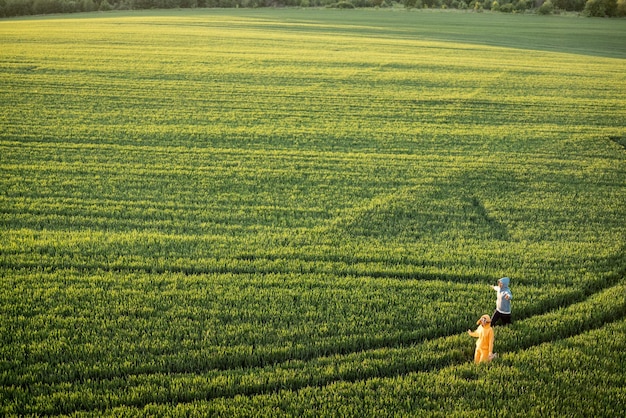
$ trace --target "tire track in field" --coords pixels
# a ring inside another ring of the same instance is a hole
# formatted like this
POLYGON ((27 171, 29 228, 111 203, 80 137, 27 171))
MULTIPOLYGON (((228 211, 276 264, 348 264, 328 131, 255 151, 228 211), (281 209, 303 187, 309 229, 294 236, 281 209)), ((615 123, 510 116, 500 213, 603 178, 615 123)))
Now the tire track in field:
MULTIPOLYGON (((467 274, 435 273, 419 271, 397 271, 396 266, 424 266, 441 267, 442 262, 411 259, 403 260, 369 256, 367 257, 336 255, 276 254, 242 254, 228 258, 211 258, 212 265, 187 266, 183 267, 167 265, 156 266, 141 264, 128 265, 113 261, 78 262, 74 263, 45 261, 38 259, 23 260, 18 262, 13 262, 6 259, 0 259, 0 267, 10 270, 37 269, 45 269, 51 271, 62 271, 68 268, 85 273, 93 272, 126 273, 140 272, 148 274, 182 274, 188 276, 197 276, 213 274, 227 274, 240 275, 253 274, 257 275, 296 274, 326 274, 343 278, 350 277, 361 278, 451 282, 459 284, 473 284, 493 281, 493 277, 479 274, 467 274), (371 268, 372 263, 387 264, 391 266, 388 270, 371 268), (284 260, 302 262, 295 266, 284 263, 281 267, 275 264, 284 260), (235 266, 226 262, 230 260, 236 260, 243 263, 235 266), (349 267, 352 265, 363 265, 365 268, 349 267)), ((622 267, 620 271, 607 277, 602 277, 582 283, 578 290, 567 295, 569 301, 576 294, 581 294, 575 301, 616 283, 617 278, 626 271, 626 267, 622 267)), ((599 261, 608 268, 615 266, 624 266, 626 246, 611 257, 599 261)), ((543 310, 534 310, 528 314, 537 314, 543 310)), ((558 306, 564 306, 560 302, 558 306)))
MULTIPOLYGON (((253 351, 250 355, 239 354, 234 357, 219 358, 207 364, 211 369, 226 371, 238 367, 267 367, 279 363, 289 361, 309 361, 322 355, 327 356, 343 356, 370 350, 387 349, 392 349, 418 343, 427 339, 432 340, 439 338, 444 338, 464 331, 464 327, 451 327, 444 330, 437 330, 427 329, 422 332, 414 332, 397 335, 366 337, 353 337, 339 344, 333 340, 325 341, 320 345, 280 351, 270 350, 253 351)), ((618 273, 586 283, 579 288, 568 293, 559 295, 547 300, 540 304, 528 306, 523 310, 516 310, 514 318, 518 321, 541 315, 579 303, 597 293, 617 284, 624 276, 625 268, 618 273)), ((186 373, 193 372, 192 365, 181 367, 171 363, 167 370, 174 373, 186 373)), ((83 378, 88 379, 97 379, 106 378, 108 374, 85 372, 83 378)), ((95 270, 124 274, 138 271, 138 269, 103 269, 95 270)), ((442 280, 441 275, 412 277, 417 280, 442 280)), ((356 275, 335 273, 335 275, 345 277, 372 277, 356 275)), ((614 255, 615 260, 608 260, 607 264, 621 261, 620 255, 614 255)), ((238 272, 229 269, 227 273, 248 274, 253 272, 238 272)), ((88 272, 93 270, 89 268, 80 269, 73 266, 75 270, 88 272)), ((155 273, 154 269, 139 270, 148 273, 155 273)), ((391 273, 384 277, 399 278, 391 273)), ((448 277, 443 280, 452 280, 456 277, 448 277)), ((185 271, 180 270, 180 273, 189 274, 185 271)), ((267 272, 267 274, 274 274, 277 272, 267 272)), ((481 282, 487 278, 479 278, 481 282)), ((52 270, 63 270, 60 268, 52 270)))
MULTIPOLYGON (((255 351, 253 356, 249 356, 239 353, 233 358, 226 355, 207 363, 212 369, 225 371, 237 367, 266 367, 278 363, 292 360, 303 361, 308 361, 323 355, 347 355, 367 350, 394 348, 415 344, 428 339, 440 338, 464 331, 464 325, 454 327, 450 327, 445 330, 426 330, 422 333, 418 332, 402 333, 397 335, 365 337, 353 336, 339 344, 334 340, 324 340, 321 344, 306 346, 300 349, 278 350, 263 350, 255 351)), ((582 300, 594 291, 601 290, 618 280, 619 274, 606 279, 599 280, 595 283, 589 283, 582 289, 577 289, 563 295, 559 295, 534 306, 529 306, 523 311, 516 311, 516 319, 522 319, 566 306, 582 300)), ((410 278, 416 280, 435 280, 453 281, 457 277, 434 275, 418 275, 410 278)), ((191 365, 183 366, 175 364, 170 364, 168 370, 175 373, 186 373, 194 371, 191 365)), ((126 269, 108 268, 97 269, 98 270, 124 274, 136 272, 140 269, 130 268, 126 269)), ((106 378, 109 374, 87 372, 83 378, 98 379, 106 378)), ((140 270, 146 273, 155 273, 155 269, 148 268, 140 270)), ((383 277, 402 278, 386 272, 383 277)), ((75 269, 79 271, 94 272, 91 268, 85 266, 83 270, 75 269)), ((248 274, 260 272, 245 271, 236 273, 248 274)), ((353 276, 347 273, 342 274, 334 273, 339 276, 353 276)), ((354 277, 368 278, 372 276, 363 276, 355 274, 354 277)), ((158 359, 167 361, 167 356, 157 357, 158 359)), ((260 274, 275 274, 274 270, 260 274)), ((478 277, 478 281, 484 281, 488 278, 478 277)), ((192 275, 185 271, 179 269, 180 273, 192 275)), ((162 272, 172 272, 171 268, 162 272)), ((235 272, 233 269, 225 272, 235 272)), ((159 373, 155 368, 154 372, 159 373)))
POLYGON ((626 152, 626 134, 622 134, 624 135, 612 135, 608 136, 608 139, 613 142, 621 146, 626 152))
MULTIPOLYGON (((208 371, 198 376, 195 372, 176 374, 160 373, 120 377, 114 381, 105 379, 99 382, 103 387, 90 386, 91 394, 97 398, 98 389, 103 390, 102 397, 107 397, 107 382, 127 393, 130 389, 136 396, 132 399, 118 398, 119 402, 86 408, 66 403, 57 404, 57 413, 89 412, 100 411, 118 406, 144 407, 150 404, 183 403, 220 398, 233 398, 237 396, 255 396, 273 393, 285 389, 295 391, 308 387, 324 387, 340 381, 353 382, 375 378, 392 378, 416 372, 428 372, 472 361, 474 340, 463 333, 433 339, 420 344, 407 347, 372 349, 341 355, 319 357, 305 361, 294 359, 270 366, 222 371, 208 371), (164 384, 163 380, 167 381, 167 389, 161 400, 153 391, 156 385, 164 384)), ((496 327, 496 352, 519 352, 547 342, 556 342, 600 328, 606 324, 626 319, 626 282, 622 276, 615 285, 593 294, 583 301, 543 314, 517 321, 510 327, 496 327), (607 307, 607 299, 615 301, 607 307)), ((81 390, 81 383, 75 383, 72 388, 81 390)))
MULTIPOLYGON (((116 274, 129 274, 141 272, 147 274, 182 274, 188 276, 201 276, 205 274, 260 275, 293 274, 320 274, 319 268, 313 272, 269 269, 265 270, 252 265, 239 268, 225 265, 205 269, 138 266, 126 267, 101 264, 93 265, 79 265, 73 264, 71 269, 83 273, 104 272, 116 274)), ((583 283, 570 291, 556 295, 539 303, 515 310, 515 320, 521 320, 580 302, 593 294, 616 284, 626 271, 623 267, 620 272, 583 283)), ((317 352, 322 351, 327 354, 345 354, 356 351, 412 344, 425 338, 437 338, 445 336, 445 332, 439 333, 428 330, 423 333, 415 333, 377 338, 354 338, 339 347, 331 348, 326 346, 302 351, 298 358, 303 360, 315 357, 317 352)), ((359 271, 330 269, 321 273, 343 278, 354 278, 372 280, 380 279, 428 281, 437 282, 453 282, 459 284, 471 284, 490 281, 490 277, 475 275, 460 276, 441 273, 401 273, 390 271, 371 271, 366 274, 359 271)), ((4 260, 0 260, 0 267, 8 270, 43 269, 50 271, 63 271, 68 266, 56 265, 43 265, 39 263, 8 263, 4 260)), ((261 366, 290 358, 291 354, 287 353, 281 358, 271 355, 259 357, 259 366, 261 366)), ((620 255, 618 254, 603 262, 610 265, 623 263, 620 255)), ((250 362, 241 360, 241 367, 250 366, 250 362)), ((464 329, 452 329, 452 332, 460 332, 464 329)))

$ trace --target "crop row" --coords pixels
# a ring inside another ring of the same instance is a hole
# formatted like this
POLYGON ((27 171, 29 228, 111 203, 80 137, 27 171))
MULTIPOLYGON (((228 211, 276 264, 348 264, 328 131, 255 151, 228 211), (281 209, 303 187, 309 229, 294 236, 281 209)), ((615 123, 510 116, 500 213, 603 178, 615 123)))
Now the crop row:
POLYGON ((228 232, 203 236, 183 236, 135 231, 117 233, 109 232, 67 232, 14 230, 0 241, 3 253, 0 262, 4 268, 13 269, 29 268, 49 270, 74 269, 82 271, 105 270, 112 271, 179 272, 189 274, 218 273, 239 273, 328 274, 346 276, 386 277, 411 280, 424 279, 471 283, 493 280, 500 270, 516 270, 516 284, 539 287, 550 286, 563 287, 578 286, 601 281, 605 275, 620 269, 623 264, 623 254, 618 247, 599 252, 594 244, 562 244, 556 251, 550 243, 543 244, 511 243, 506 251, 501 250, 501 242, 485 243, 478 249, 476 240, 460 240, 452 244, 426 243, 389 248, 384 242, 338 243, 336 239, 324 233, 319 236, 285 230, 280 232, 258 228, 253 230, 237 229, 228 232), (585 260, 593 256, 594 263, 585 260), (622 255, 612 255, 613 250, 622 255))
POLYGON ((465 52, 461 45, 447 45, 451 50, 442 53, 441 43, 353 37, 339 41, 331 36, 306 40, 273 31, 246 31, 197 25, 182 35, 179 29, 149 23, 132 28, 141 34, 130 40, 124 32, 112 31, 106 41, 114 46, 102 51, 102 33, 77 26, 82 40, 80 46, 63 42, 64 33, 40 21, 38 28, 46 31, 46 47, 32 48, 37 31, 6 23, 1 71, 7 75, 1 101, 7 105, 2 117, 6 137, 28 141, 45 139, 53 141, 136 143, 197 145, 203 143, 232 147, 233 141, 247 147, 309 147, 313 149, 418 150, 425 146, 439 151, 492 142, 489 147, 552 140, 564 131, 589 134, 606 127, 622 128, 617 121, 623 112, 624 95, 621 90, 605 87, 625 85, 619 60, 598 59, 591 63, 583 57, 564 55, 557 58, 552 54, 488 48, 473 48, 465 52), (85 64, 86 55, 99 57, 85 64), (254 36, 257 44, 251 44, 248 36, 254 36), (178 36, 168 37, 173 29, 178 36))
MULTIPOLYGON (((96 370, 108 370, 107 374, 94 374, 88 370, 93 357, 101 358, 103 353, 87 350, 67 368, 64 363, 56 364, 50 360, 27 367, 26 381, 13 382, 4 375, 4 387, 14 405, 32 409, 13 411, 31 413, 64 413, 81 410, 104 410, 124 405, 142 407, 149 404, 165 404, 272 392, 279 389, 297 390, 310 386, 325 386, 336 381, 358 381, 366 379, 388 378, 413 372, 435 370, 453 364, 467 361, 471 357, 472 343, 463 333, 404 347, 371 349, 354 347, 351 353, 326 356, 321 352, 312 358, 307 357, 302 361, 292 353, 285 359, 278 358, 265 367, 237 367, 224 371, 212 371, 213 367, 197 363, 201 357, 205 363, 215 356, 208 348, 197 353, 187 347, 181 360, 186 370, 176 370, 177 353, 170 353, 164 362, 153 366, 149 356, 143 353, 138 357, 124 361, 116 367, 129 369, 115 373, 115 364, 93 365, 96 370), (26 403, 24 396, 34 397, 26 403), (28 394, 19 388, 28 387, 28 394), (27 376, 32 376, 32 383, 27 376)), ((612 322, 623 320, 626 306, 624 281, 593 296, 584 301, 549 313, 519 321, 511 328, 497 328, 497 350, 513 357, 515 351, 580 334, 612 322)), ((252 347, 242 356, 253 363, 257 355, 252 347)), ((299 349, 316 345, 306 342, 299 349)), ((97 350, 98 344, 88 346, 93 350, 97 350)), ((237 353, 228 353, 228 357, 237 357, 237 353)), ((385 296, 393 294, 386 288, 385 296)), ((430 319, 435 316, 424 312, 430 319)), ((442 312, 438 316, 450 315, 442 312)))
MULTIPOLYGON (((170 372, 235 368, 317 356, 327 353, 349 352, 378 346, 405 344, 463 328, 464 307, 473 287, 451 283, 403 281, 390 279, 342 278, 324 275, 228 275, 196 276, 141 274, 114 274, 86 275, 82 273, 21 274, 13 272, 4 280, 3 315, 8 321, 2 334, 5 360, 25 373, 4 375, 7 384, 33 384, 39 381, 69 381, 132 374, 140 371, 155 373, 167 368, 170 372), (447 318, 451 311, 460 311, 456 319, 447 318), (442 299, 439 294, 449 291, 448 298, 442 299)), ((488 304, 486 291, 480 304, 488 304)))
POLYGON ((235 270, 246 271, 319 271, 369 275, 377 271, 394 274, 431 273, 491 276, 507 270, 516 270, 525 282, 573 280, 564 271, 594 272, 594 265, 584 260, 607 260, 620 251, 624 233, 622 196, 619 187, 623 175, 618 156, 602 156, 565 160, 542 156, 504 163, 504 156, 493 155, 494 161, 483 161, 476 157, 406 156, 330 153, 316 156, 310 153, 203 149, 136 147, 52 147, 45 144, 21 146, 7 144, 4 156, 15 163, 3 165, 0 222, 9 233, 2 236, 3 265, 16 267, 123 268, 211 272, 222 259, 235 270))
MULTIPOLYGON (((460 332, 473 322, 474 310, 490 312, 492 308, 491 291, 488 284, 476 285, 437 281, 411 281, 383 278, 296 274, 290 275, 234 275, 188 276, 173 274, 90 274, 58 271, 51 273, 10 272, 3 280, 3 317, 7 319, 2 333, 5 364, 22 370, 20 374, 6 373, 3 378, 5 383, 18 385, 120 377, 137 373, 188 373, 202 370, 256 367, 291 360, 304 360, 325 355, 346 353, 383 347, 400 347, 460 332)), ((517 285, 518 292, 527 296, 516 303, 517 320, 547 311, 586 297, 581 291, 561 288, 539 289, 517 285)), ((543 321, 550 329, 556 325, 543 321)))
POLYGON ((576 336, 502 355, 500 362, 483 368, 468 363, 426 372, 415 372, 387 378, 377 377, 354 381, 335 381, 325 386, 307 386, 297 390, 282 387, 275 392, 252 396, 239 396, 170 404, 124 405, 107 411, 79 412, 76 416, 144 416, 164 414, 176 417, 199 417, 208 415, 242 417, 258 414, 270 417, 298 416, 309 417, 340 415, 347 416, 365 416, 376 414, 438 416, 442 414, 463 415, 496 415, 506 411, 508 415, 516 417, 535 416, 618 416, 622 414, 626 401, 623 391, 625 370, 622 365, 626 362, 622 348, 626 342, 626 324, 623 320, 576 336))

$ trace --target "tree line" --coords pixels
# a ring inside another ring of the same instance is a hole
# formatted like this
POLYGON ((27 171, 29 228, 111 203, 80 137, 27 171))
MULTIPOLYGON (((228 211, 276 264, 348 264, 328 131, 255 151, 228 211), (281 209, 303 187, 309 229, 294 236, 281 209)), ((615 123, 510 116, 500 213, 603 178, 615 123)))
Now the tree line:
MULTIPOLYGON (((47 14, 123 10, 190 8, 232 8, 241 7, 245 8, 268 7, 323 7, 346 8, 369 7, 391 7, 396 3, 391 0, 0 0, 0 17, 8 17, 47 14)), ((402 0, 398 2, 408 8, 433 8, 471 10, 479 11, 488 10, 507 13, 517 13, 533 10, 540 14, 551 14, 566 11, 578 12, 586 16, 603 17, 626 17, 626 0, 402 0)))

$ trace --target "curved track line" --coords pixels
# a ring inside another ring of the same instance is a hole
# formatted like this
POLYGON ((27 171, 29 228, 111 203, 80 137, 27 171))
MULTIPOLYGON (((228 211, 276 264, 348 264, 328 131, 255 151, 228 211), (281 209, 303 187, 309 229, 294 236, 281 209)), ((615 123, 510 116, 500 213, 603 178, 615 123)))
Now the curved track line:
MULTIPOLYGON (((297 390, 312 386, 323 387, 339 381, 353 382, 373 378, 386 378, 400 376, 415 372, 427 372, 471 361, 473 342, 462 334, 443 337, 427 341, 422 344, 403 348, 383 348, 361 351, 339 356, 335 355, 306 360, 290 359, 282 363, 272 366, 233 370, 227 375, 217 370, 205 375, 203 394, 170 391, 167 402, 189 402, 239 396, 252 396, 272 393, 282 389, 297 390)), ((626 318, 626 283, 622 277, 616 285, 594 294, 583 301, 551 312, 517 321, 510 327, 496 329, 496 346, 498 351, 517 352, 548 342, 558 341, 600 328, 606 324, 626 318), (607 307, 607 300, 611 300, 615 303, 607 307)), ((186 389, 185 381, 193 379, 197 385, 203 382, 202 376, 191 372, 190 376, 158 374, 141 376, 135 375, 139 389, 144 385, 148 389, 164 375, 179 382, 171 386, 186 389)), ((106 408, 125 405, 140 407, 150 404, 160 404, 151 397, 151 392, 146 392, 144 401, 133 400, 127 403, 120 401, 119 405, 107 405, 106 408)), ((64 413, 102 410, 105 408, 73 408, 67 404, 68 409, 64 413)), ((126 378, 120 378, 116 381, 127 390, 126 378)))

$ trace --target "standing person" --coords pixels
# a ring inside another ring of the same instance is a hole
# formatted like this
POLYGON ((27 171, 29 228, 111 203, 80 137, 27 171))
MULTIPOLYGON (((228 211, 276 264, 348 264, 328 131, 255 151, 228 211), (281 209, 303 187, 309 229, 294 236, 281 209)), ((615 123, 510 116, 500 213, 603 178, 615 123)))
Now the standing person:
POLYGON ((513 297, 511 290, 509 288, 510 279, 508 277, 504 277, 498 280, 498 285, 492 288, 497 292, 496 309, 491 319, 491 325, 495 326, 498 321, 501 320, 503 325, 511 324, 511 300, 513 297))
POLYGON ((477 338, 474 361, 475 363, 488 362, 497 356, 493 354, 493 348, 495 336, 492 328, 491 327, 491 318, 485 313, 476 323, 480 326, 473 332, 470 330, 467 331, 470 336, 477 338))

